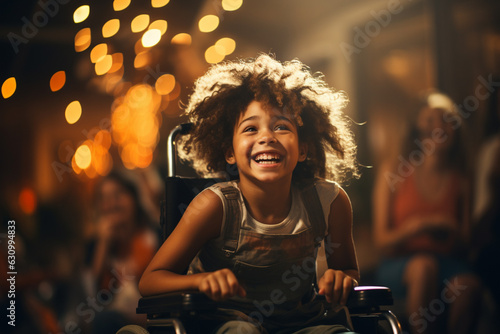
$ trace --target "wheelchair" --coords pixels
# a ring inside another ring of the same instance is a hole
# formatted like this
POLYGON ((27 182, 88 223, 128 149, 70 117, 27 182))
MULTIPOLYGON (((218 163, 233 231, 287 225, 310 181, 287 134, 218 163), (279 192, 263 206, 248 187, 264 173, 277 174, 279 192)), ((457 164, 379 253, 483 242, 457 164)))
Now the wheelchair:
MULTIPOLYGON (((183 291, 140 298, 136 311, 137 314, 147 314, 147 320, 146 329, 135 325, 129 325, 120 329, 117 334, 134 333, 138 334, 155 333, 206 333, 205 322, 217 317, 217 308, 226 307, 223 303, 215 302, 202 293, 195 291, 183 291)), ((192 178, 176 176, 176 136, 188 134, 192 126, 189 122, 178 126, 172 130, 168 138, 167 153, 168 175, 165 181, 166 197, 161 206, 161 228, 163 241, 167 238, 173 230, 190 202, 196 195, 204 189, 222 180, 207 178, 192 178)), ((393 304, 392 294, 390 288, 378 286, 358 286, 351 292, 347 303, 346 322, 353 325, 350 330, 361 334, 378 333, 402 333, 401 326, 397 318, 387 307, 393 304)), ((315 298, 325 298, 318 294, 315 298)))

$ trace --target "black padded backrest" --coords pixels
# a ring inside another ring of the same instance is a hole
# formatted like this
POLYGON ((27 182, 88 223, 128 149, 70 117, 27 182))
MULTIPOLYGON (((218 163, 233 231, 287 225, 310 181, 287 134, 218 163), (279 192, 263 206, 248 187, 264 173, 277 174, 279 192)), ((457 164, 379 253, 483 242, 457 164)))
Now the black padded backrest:
POLYGON ((177 177, 168 177, 165 182, 165 199, 161 204, 161 212, 160 223, 162 234, 162 240, 165 240, 173 231, 192 199, 204 189, 216 183, 221 181, 221 180, 210 178, 189 178, 175 176, 177 177))

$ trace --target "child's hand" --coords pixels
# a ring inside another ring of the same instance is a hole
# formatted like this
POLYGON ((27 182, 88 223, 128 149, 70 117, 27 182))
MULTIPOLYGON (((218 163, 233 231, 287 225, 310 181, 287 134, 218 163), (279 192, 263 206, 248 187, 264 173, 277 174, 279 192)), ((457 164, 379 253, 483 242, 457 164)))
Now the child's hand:
POLYGON ((243 297, 246 295, 246 292, 240 284, 232 271, 227 268, 210 273, 202 279, 198 287, 200 292, 202 292, 212 299, 216 301, 221 301, 237 295, 243 297))
POLYGON ((318 283, 319 291, 317 292, 321 295, 325 295, 327 302, 334 304, 341 305, 346 305, 347 299, 353 287, 358 285, 358 282, 350 276, 339 270, 328 269, 321 278, 318 283))

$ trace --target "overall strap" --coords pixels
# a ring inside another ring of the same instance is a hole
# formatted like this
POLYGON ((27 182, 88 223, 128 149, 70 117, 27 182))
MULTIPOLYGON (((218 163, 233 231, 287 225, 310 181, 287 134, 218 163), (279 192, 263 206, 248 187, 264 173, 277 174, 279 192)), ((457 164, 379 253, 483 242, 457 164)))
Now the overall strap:
POLYGON ((310 221, 315 239, 315 243, 319 245, 324 236, 326 231, 325 218, 323 210, 319 196, 316 189, 316 180, 311 180, 311 181, 301 185, 300 190, 302 201, 306 210, 309 220, 310 221))
POLYGON ((220 189, 225 199, 224 211, 224 227, 222 232, 223 244, 222 250, 229 256, 235 252, 238 247, 238 243, 240 227, 241 213, 239 202, 239 191, 233 186, 227 186, 220 189))
MULTIPOLYGON (((238 242, 240 229, 241 213, 239 202, 240 193, 234 186, 227 186, 220 189, 225 198, 224 213, 225 218, 223 232, 222 230, 223 245, 222 250, 229 256, 234 253, 238 247, 238 242)), ((319 245, 325 234, 326 227, 325 224, 325 218, 319 196, 315 187, 316 183, 314 179, 312 181, 300 186, 300 194, 310 222, 311 224, 316 245, 319 245)))

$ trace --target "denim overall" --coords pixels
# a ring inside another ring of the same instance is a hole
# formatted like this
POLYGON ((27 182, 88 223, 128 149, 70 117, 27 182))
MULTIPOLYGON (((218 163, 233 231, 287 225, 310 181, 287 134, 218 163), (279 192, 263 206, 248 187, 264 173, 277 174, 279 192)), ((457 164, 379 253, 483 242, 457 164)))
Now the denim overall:
POLYGON ((326 223, 314 182, 300 188, 292 187, 292 205, 304 206, 305 220, 310 225, 298 233, 286 235, 270 234, 261 234, 245 227, 245 220, 249 218, 241 193, 236 182, 226 182, 217 184, 209 188, 221 197, 224 203, 224 221, 220 237, 207 243, 200 251, 189 267, 189 273, 210 272, 226 268, 231 269, 247 293, 246 297, 233 297, 223 305, 228 320, 246 320, 271 332, 288 328, 305 327, 325 318, 327 311, 323 302, 314 299, 315 294, 314 285, 316 278, 315 264, 318 248, 325 235, 326 223))

